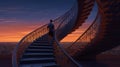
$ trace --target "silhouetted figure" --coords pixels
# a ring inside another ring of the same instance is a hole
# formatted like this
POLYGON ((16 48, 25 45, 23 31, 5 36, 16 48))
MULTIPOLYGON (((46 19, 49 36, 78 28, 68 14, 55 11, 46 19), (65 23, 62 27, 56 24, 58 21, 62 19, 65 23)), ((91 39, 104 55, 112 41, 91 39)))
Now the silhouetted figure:
POLYGON ((54 33, 55 35, 54 25, 52 20, 50 20, 50 22, 47 27, 49 30, 49 34, 48 32, 49 36, 49 39, 48 40, 51 45, 54 41, 54 33))
POLYGON ((47 27, 49 30, 49 36, 53 37, 54 35, 54 27, 53 20, 50 20, 50 22, 47 27))

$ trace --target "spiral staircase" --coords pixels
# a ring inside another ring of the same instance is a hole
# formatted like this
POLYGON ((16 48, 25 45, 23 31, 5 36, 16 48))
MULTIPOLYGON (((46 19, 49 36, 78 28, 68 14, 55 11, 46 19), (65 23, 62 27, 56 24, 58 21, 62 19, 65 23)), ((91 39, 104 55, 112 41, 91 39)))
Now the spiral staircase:
POLYGON ((100 53, 113 48, 119 45, 120 43, 120 25, 120 18, 119 20, 120 14, 120 1, 118 0, 76 0, 76 1, 72 8, 67 12, 54 20, 55 30, 55 34, 53 38, 50 38, 48 35, 48 31, 49 31, 47 27, 48 24, 44 25, 25 36, 16 46, 16 47, 14 50, 12 58, 12 63, 13 67, 82 67, 82 66, 78 61, 84 58, 94 57, 96 55, 100 53), (81 26, 82 26, 83 22, 84 24, 86 19, 87 20, 92 10, 95 3, 97 3, 98 7, 98 12, 96 17, 92 24, 89 27, 75 42, 70 44, 69 47, 64 49, 60 41, 62 39, 69 34, 71 34, 81 26))

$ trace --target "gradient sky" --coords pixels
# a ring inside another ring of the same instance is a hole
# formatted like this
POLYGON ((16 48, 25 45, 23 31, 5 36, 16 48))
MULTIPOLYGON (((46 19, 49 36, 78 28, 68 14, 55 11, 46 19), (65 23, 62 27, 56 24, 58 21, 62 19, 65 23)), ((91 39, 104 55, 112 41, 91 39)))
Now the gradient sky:
POLYGON ((0 0, 0 42, 15 42, 13 41, 17 42, 25 35, 30 32, 44 24, 48 23, 49 21, 49 19, 54 19, 58 17, 63 14, 70 9, 73 4, 75 0, 0 0))
MULTIPOLYGON (((62 15, 71 8, 75 1, 76 0, 0 0, 0 42, 17 42, 24 36, 30 32, 44 24, 48 23, 49 21, 49 19, 54 19, 62 15)), ((85 22, 89 22, 92 21, 93 18, 95 18, 96 12, 96 6, 94 10, 93 8, 92 14, 88 20, 85 22)), ((84 27, 83 28, 84 30, 84 27)))

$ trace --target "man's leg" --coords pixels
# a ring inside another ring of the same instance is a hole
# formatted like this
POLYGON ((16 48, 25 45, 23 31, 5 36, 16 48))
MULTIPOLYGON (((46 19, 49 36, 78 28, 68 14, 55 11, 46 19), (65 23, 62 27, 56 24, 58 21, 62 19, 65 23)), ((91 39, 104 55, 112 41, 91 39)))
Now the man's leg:
POLYGON ((48 37, 49 44, 51 45, 51 38, 52 38, 50 34, 48 37))

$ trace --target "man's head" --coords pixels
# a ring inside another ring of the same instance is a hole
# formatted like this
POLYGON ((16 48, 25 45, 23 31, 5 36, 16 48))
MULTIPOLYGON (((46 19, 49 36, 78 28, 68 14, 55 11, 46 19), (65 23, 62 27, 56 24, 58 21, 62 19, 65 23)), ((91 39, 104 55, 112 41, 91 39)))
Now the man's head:
POLYGON ((50 21, 51 22, 53 22, 52 18, 50 21))

